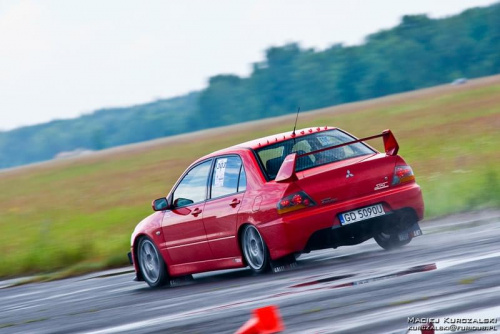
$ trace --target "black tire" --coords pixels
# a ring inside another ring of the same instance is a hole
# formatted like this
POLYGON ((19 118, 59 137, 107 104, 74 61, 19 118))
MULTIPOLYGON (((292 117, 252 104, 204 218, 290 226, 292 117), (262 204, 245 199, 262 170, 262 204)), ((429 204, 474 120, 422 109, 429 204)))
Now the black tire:
POLYGON ((157 288, 166 285, 169 281, 166 265, 158 249, 155 245, 153 241, 146 237, 143 237, 138 244, 137 254, 139 267, 143 278, 148 285, 153 288, 157 288))
POLYGON ((374 236, 375 241, 376 241, 379 246, 386 250, 389 250, 399 248, 404 246, 410 243, 411 239, 412 238, 410 238, 406 240, 399 240, 397 233, 392 233, 390 234, 382 232, 380 232, 374 236))
POLYGON ((270 270, 270 257, 269 252, 267 246, 264 241, 259 232, 254 226, 250 225, 246 225, 243 229, 240 242, 241 242, 242 251, 245 262, 250 268, 254 273, 259 274, 266 272, 270 270))
POLYGON ((398 213, 396 220, 390 225, 380 231, 377 231, 374 237, 375 240, 379 246, 386 250, 396 249, 404 246, 410 243, 412 239, 411 237, 405 240, 399 240, 399 232, 407 230, 412 225, 417 222, 417 218, 415 214, 409 210, 405 210, 398 213))

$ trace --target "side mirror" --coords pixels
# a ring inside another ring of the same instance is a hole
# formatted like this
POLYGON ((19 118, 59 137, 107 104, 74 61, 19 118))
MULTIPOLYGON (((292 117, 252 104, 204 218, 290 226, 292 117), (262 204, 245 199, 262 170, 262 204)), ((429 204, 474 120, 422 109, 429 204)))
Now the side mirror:
POLYGON ((179 207, 183 207, 195 203, 192 200, 184 198, 177 198, 174 202, 174 206, 175 208, 179 207))
POLYGON ((154 211, 161 211, 166 210, 169 206, 168 200, 164 197, 163 198, 155 199, 152 203, 152 207, 154 211))

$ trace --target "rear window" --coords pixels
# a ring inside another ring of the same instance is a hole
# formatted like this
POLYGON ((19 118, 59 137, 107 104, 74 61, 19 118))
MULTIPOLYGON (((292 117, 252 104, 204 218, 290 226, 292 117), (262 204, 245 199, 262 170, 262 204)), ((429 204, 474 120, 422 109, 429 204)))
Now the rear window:
MULTIPOLYGON (((271 180, 275 178, 283 161, 288 154, 295 153, 299 155, 334 146, 351 141, 357 139, 337 129, 316 133, 301 137, 295 140, 292 139, 258 149, 256 151, 268 176, 271 180)), ((337 148, 302 157, 297 160, 296 171, 299 171, 326 164, 351 158, 375 153, 372 149, 362 143, 357 143, 337 148)))

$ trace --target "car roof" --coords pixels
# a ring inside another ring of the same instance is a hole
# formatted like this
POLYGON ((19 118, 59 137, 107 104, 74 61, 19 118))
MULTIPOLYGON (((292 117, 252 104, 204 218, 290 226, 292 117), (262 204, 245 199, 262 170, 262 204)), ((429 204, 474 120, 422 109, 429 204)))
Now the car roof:
POLYGON ((260 138, 245 142, 226 148, 213 152, 202 157, 196 160, 193 164, 195 164, 200 161, 211 157, 226 154, 232 154, 240 152, 242 150, 263 148, 263 147, 295 138, 299 138, 310 134, 332 130, 337 128, 336 127, 326 126, 321 127, 316 127, 306 128, 300 129, 295 131, 295 135, 293 135, 293 131, 289 131, 260 138))
POLYGON ((320 127, 316 127, 306 128, 300 129, 295 131, 295 136, 292 131, 290 131, 268 136, 256 139, 239 144, 235 145, 229 148, 246 148, 257 149, 273 144, 285 141, 290 139, 297 138, 308 135, 314 133, 326 131, 336 129, 335 127, 324 126, 320 127))

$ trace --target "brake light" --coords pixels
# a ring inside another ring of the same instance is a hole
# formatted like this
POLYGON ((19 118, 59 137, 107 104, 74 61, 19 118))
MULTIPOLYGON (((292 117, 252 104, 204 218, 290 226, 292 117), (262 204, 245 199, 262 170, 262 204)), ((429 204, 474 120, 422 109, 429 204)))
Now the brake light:
POLYGON ((277 209, 279 214, 281 214, 301 209, 314 206, 317 204, 303 191, 301 191, 285 197, 280 200, 277 205, 277 209))
POLYGON ((415 180, 415 177, 412 168, 409 166, 396 166, 394 172, 393 180, 392 181, 392 185, 396 185, 405 183, 410 182, 415 180))

